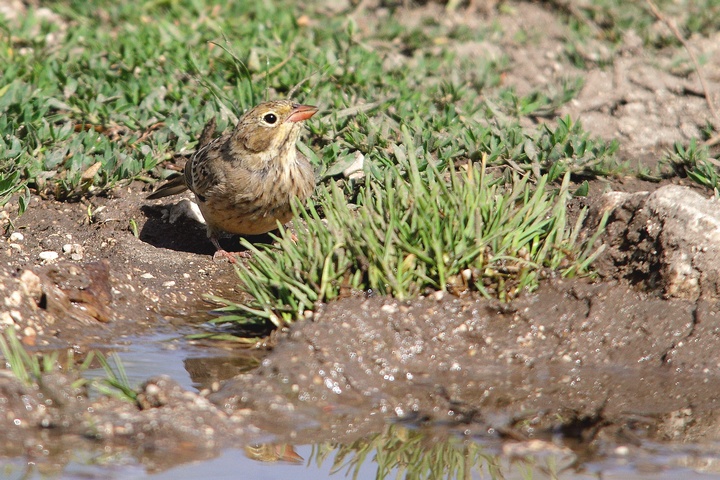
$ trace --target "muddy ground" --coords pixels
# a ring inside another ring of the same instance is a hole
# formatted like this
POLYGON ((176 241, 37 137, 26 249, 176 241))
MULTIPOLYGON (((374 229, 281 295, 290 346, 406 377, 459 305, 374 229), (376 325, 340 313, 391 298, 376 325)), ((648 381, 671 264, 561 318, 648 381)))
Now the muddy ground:
MULTIPOLYGON (((621 445, 638 449, 642 441, 703 442, 720 440, 720 422, 716 415, 720 388, 720 323, 717 318, 720 275, 720 220, 711 193, 676 180, 658 185, 628 177, 592 181, 590 200, 596 220, 604 210, 612 210, 596 281, 551 278, 537 291, 506 305, 469 294, 458 297, 440 294, 403 303, 389 299, 358 296, 323 306, 313 322, 302 322, 277 336, 277 343, 259 368, 198 393, 184 391, 168 378, 155 378, 144 385, 137 405, 109 399, 89 400, 62 375, 48 375, 39 388, 24 387, 8 375, 0 376, 0 430, 8 432, 0 445, 2 456, 27 455, 29 444, 58 444, 58 456, 68 442, 126 448, 155 470, 178 462, 177 453, 187 460, 215 455, 221 447, 241 446, 260 439, 349 442, 381 429, 388 420, 450 425, 470 434, 515 441, 550 438, 558 432, 602 453, 621 445)), ((149 186, 138 181, 74 204, 34 196, 26 213, 18 218, 11 203, 4 208, 2 221, 15 223, 0 252, 1 324, 17 329, 25 345, 36 348, 71 348, 82 354, 123 337, 188 326, 202 332, 212 306, 201 298, 206 293, 240 299, 232 265, 214 260, 202 226, 184 216, 171 223, 171 203, 145 201, 149 186)), ((631 31, 610 67, 581 72, 561 55, 567 28, 558 13, 540 4, 521 3, 502 13, 475 10, 445 19, 473 26, 498 21, 504 32, 495 44, 453 44, 459 55, 484 56, 507 54, 513 59, 504 81, 523 91, 562 77, 585 76, 582 93, 560 112, 582 120, 585 127, 603 138, 619 138, 623 160, 653 166, 672 142, 698 137, 710 114, 696 75, 672 72, 671 63, 683 50, 647 53, 631 31), (519 30, 542 33, 534 45, 515 46, 514 35, 519 30)), ((720 91, 720 38, 690 38, 691 46, 709 57, 704 74, 713 91, 720 91)), ((405 13, 409 23, 439 15, 439 5, 432 3, 405 13)), ((359 23, 366 29, 388 12, 368 7, 359 23)), ((589 45, 588 57, 611 55, 599 46, 589 45)), ((232 250, 237 240, 226 239, 225 247, 232 250)))

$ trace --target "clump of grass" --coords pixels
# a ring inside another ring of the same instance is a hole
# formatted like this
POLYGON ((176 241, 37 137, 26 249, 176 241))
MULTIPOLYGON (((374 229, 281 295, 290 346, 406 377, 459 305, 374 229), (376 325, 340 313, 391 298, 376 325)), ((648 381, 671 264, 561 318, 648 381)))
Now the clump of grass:
POLYGON ((4 171, 0 168, 0 208, 9 202, 14 195, 17 195, 18 207, 18 215, 22 215, 25 211, 29 203, 30 193, 26 180, 22 179, 19 171, 12 168, 9 168, 4 171))
POLYGON ((430 479, 449 478, 471 478, 473 473, 482 473, 485 468, 494 473, 499 473, 495 460, 478 444, 450 435, 440 436, 417 430, 412 430, 399 425, 390 425, 381 433, 344 445, 337 446, 329 444, 314 446, 311 456, 319 466, 329 460, 332 454, 332 474, 345 470, 347 477, 358 478, 359 472, 371 463, 377 468, 375 479, 394 478, 430 479))
POLYGON ((97 358, 103 369, 105 371, 106 377, 97 381, 93 382, 92 386, 101 394, 132 402, 134 403, 137 398, 137 393, 130 383, 123 365, 118 355, 113 353, 109 357, 112 363, 101 353, 96 353, 97 358))
POLYGON ((666 154, 661 163, 663 165, 669 165, 675 173, 681 176, 685 176, 697 183, 712 189, 718 189, 720 177, 720 160, 710 157, 708 146, 700 144, 693 137, 687 146, 680 142, 675 142, 672 149, 666 154))
POLYGON ((507 125, 498 129, 493 128, 478 137, 476 130, 468 128, 464 135, 476 138, 478 149, 470 154, 471 159, 487 154, 488 164, 499 165, 509 165, 517 170, 531 172, 537 177, 543 174, 547 174, 551 183, 568 173, 580 177, 608 176, 618 172, 619 166, 615 154, 619 146, 617 141, 606 142, 602 140, 593 138, 582 127, 581 123, 567 116, 556 120, 555 124, 549 123, 543 124, 538 132, 532 135, 527 134, 516 124, 507 125))
POLYGON ((549 92, 544 92, 537 90, 530 93, 524 96, 518 96, 514 89, 510 88, 499 92, 499 102, 508 113, 516 117, 526 116, 545 117, 555 117, 557 109, 571 100, 580 92, 585 81, 580 77, 572 79, 565 79, 561 81, 557 87, 551 86, 549 92))
POLYGON ((60 352, 56 351, 42 354, 34 354, 29 353, 17 336, 14 329, 8 328, 0 333, 0 352, 7 366, 16 378, 26 385, 30 386, 41 384, 44 375, 59 371, 79 377, 71 385, 72 389, 85 387, 96 389, 99 393, 129 401, 134 402, 137 394, 130 385, 122 363, 115 354, 110 357, 115 368, 101 352, 90 352, 80 365, 75 365, 74 356, 72 350, 68 350, 67 360, 62 366, 59 360, 60 352), (106 378, 91 381, 79 376, 89 368, 96 358, 106 372, 106 378))
POLYGON ((24 347, 12 328, 9 328, 0 333, 0 352, 4 358, 7 365, 16 378, 26 385, 31 385, 38 382, 44 373, 50 373, 57 369, 59 364, 58 360, 59 356, 59 352, 54 352, 42 355, 31 355, 24 347))
POLYGON ((513 176, 510 187, 487 174, 484 163, 442 173, 426 158, 419 159, 410 133, 405 128, 405 146, 393 145, 398 165, 386 169, 381 179, 370 177, 358 194, 357 205, 349 205, 340 188, 334 184, 320 187, 315 201, 296 209, 304 227, 298 228, 296 241, 282 228, 277 246, 254 245, 242 239, 244 245, 252 254, 251 260, 237 270, 243 289, 253 298, 248 305, 215 298, 223 304, 221 322, 231 321, 244 323, 268 320, 278 326, 291 322, 320 302, 325 302, 352 291, 372 291, 402 299, 437 290, 461 291, 474 290, 488 297, 513 298, 522 290, 535 288, 544 271, 557 269, 566 277, 585 272, 597 253, 592 251, 595 237, 581 245, 578 238, 585 211, 581 213, 574 225, 568 227, 566 214, 569 195, 569 173, 558 190, 548 183, 548 176, 541 176, 535 186, 530 181, 531 176, 513 176))

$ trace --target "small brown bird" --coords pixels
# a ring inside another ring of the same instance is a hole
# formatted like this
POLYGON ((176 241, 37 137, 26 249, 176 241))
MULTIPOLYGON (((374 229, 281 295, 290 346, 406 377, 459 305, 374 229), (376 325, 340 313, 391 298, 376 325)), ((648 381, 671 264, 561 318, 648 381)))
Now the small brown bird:
POLYGON ((233 131, 210 141, 215 122, 210 122, 202 133, 198 149, 186 164, 183 173, 171 179, 146 198, 156 199, 180 193, 188 189, 194 193, 207 227, 207 235, 217 250, 215 255, 221 255, 234 262, 236 257, 222 249, 217 238, 221 232, 244 235, 258 235, 276 229, 277 222, 286 223, 292 217, 291 204, 294 198, 305 200, 311 195, 315 185, 315 176, 311 164, 296 148, 302 122, 313 116, 318 110, 315 106, 301 105, 287 99, 261 103, 244 114, 233 131))

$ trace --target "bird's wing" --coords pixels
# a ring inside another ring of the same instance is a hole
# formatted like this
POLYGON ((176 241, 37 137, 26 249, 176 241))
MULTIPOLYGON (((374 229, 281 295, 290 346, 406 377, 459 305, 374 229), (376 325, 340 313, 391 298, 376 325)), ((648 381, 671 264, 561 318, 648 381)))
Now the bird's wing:
POLYGON ((203 185, 208 181, 203 179, 209 176, 204 172, 202 167, 193 166, 191 165, 196 164, 206 157, 210 148, 213 143, 212 138, 216 129, 216 122, 214 116, 206 124, 199 138, 197 151, 186 164, 183 174, 177 173, 167 178, 169 180, 146 198, 149 199, 157 199, 181 193, 189 188, 191 191, 196 192, 194 185, 198 184, 197 188, 206 189, 203 185), (192 170, 199 170, 200 174, 193 176, 192 170))
POLYGON ((227 136, 221 136, 200 147, 187 163, 184 170, 184 174, 185 182, 193 193, 201 197, 210 189, 222 181, 222 171, 217 168, 223 154, 222 147, 227 140, 227 136))

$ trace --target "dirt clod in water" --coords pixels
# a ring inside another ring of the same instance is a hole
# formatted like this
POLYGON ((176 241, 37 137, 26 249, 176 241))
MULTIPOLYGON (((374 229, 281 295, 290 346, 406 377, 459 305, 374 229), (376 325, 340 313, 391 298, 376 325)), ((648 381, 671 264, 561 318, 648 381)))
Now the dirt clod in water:
MULTIPOLYGON (((719 361, 720 352, 678 362, 676 349, 687 341, 698 345, 703 341, 693 337, 696 314, 694 303, 682 300, 668 301, 615 284, 588 285, 582 282, 557 282, 508 305, 482 299, 417 300, 406 303, 377 298, 344 300, 327 306, 315 322, 304 322, 293 329, 257 371, 234 379, 209 398, 229 410, 248 409, 259 413, 268 400, 274 405, 264 423, 285 422, 306 410, 321 409, 327 423, 308 428, 320 432, 330 427, 335 433, 353 409, 363 412, 379 411, 391 417, 444 423, 449 420, 465 422, 479 433, 490 429, 516 439, 550 435, 558 430, 587 441, 611 433, 616 440, 619 433, 645 438, 687 440, 716 439, 716 394, 720 378, 706 367, 719 361), (679 412, 692 412, 693 421, 672 422, 679 412), (335 426, 333 412, 343 419, 335 426), (283 410, 291 418, 281 419, 283 410)), ((350 423, 356 427, 372 420, 362 414, 350 423)), ((307 419, 318 419, 317 411, 307 419)))

